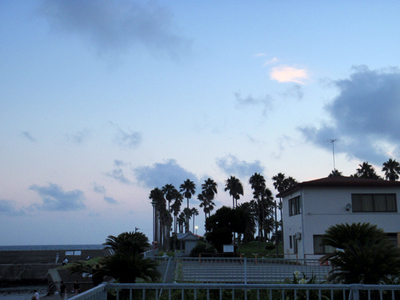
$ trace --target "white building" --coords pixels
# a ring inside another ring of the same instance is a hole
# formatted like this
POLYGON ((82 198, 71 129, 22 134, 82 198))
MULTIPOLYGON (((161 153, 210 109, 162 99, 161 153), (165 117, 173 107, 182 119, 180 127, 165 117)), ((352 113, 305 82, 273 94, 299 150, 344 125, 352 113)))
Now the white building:
POLYGON ((400 195, 400 182, 367 179, 339 176, 334 176, 300 183, 277 196, 283 200, 283 229, 285 258, 318 258, 333 250, 320 245, 322 236, 329 227, 336 224, 366 222, 376 225, 384 230, 396 243, 400 245, 400 215, 398 211, 400 195))

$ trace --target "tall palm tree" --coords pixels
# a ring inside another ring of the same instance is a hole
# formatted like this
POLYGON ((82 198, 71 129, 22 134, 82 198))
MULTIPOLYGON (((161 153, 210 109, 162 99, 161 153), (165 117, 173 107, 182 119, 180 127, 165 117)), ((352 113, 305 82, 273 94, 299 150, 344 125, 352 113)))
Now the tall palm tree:
POLYGON ((362 164, 359 164, 359 168, 357 168, 357 172, 354 175, 354 177, 372 179, 377 179, 381 178, 376 174, 375 170, 372 165, 367 162, 363 162, 362 164))
POLYGON ((260 248, 262 238, 264 243, 262 227, 263 229, 263 222, 265 221, 264 208, 264 202, 262 198, 263 193, 266 188, 265 178, 260 174, 259 173, 255 173, 250 177, 249 182, 250 185, 253 190, 253 197, 257 203, 256 207, 258 218, 258 246, 260 250, 260 248))
POLYGON ((383 163, 382 171, 385 172, 385 178, 386 180, 395 181, 398 179, 399 179, 400 169, 400 164, 394 159, 389 159, 388 161, 383 163))
POLYGON ((240 195, 242 195, 243 197, 244 193, 243 186, 239 179, 234 176, 231 176, 231 177, 227 179, 225 186, 225 191, 229 191, 230 196, 232 196, 233 204, 233 208, 235 208, 235 200, 237 205, 237 200, 240 199, 240 195))
POLYGON ((170 203, 174 198, 174 193, 176 189, 172 184, 166 184, 163 188, 162 186, 162 191, 168 203, 168 211, 170 211, 170 203))
POLYGON ((213 201, 217 192, 217 183, 209 177, 202 185, 202 190, 201 194, 198 195, 198 200, 201 202, 200 207, 204 209, 203 210, 205 214, 205 223, 207 219, 207 214, 210 215, 210 213, 213 209, 215 205, 213 201))
POLYGON ((182 211, 179 215, 177 219, 177 220, 179 227, 179 232, 182 233, 183 233, 183 226, 185 225, 186 228, 186 217, 185 212, 182 211))
POLYGON ((159 207, 162 206, 165 201, 164 195, 162 191, 158 188, 154 188, 154 189, 150 191, 149 199, 151 199, 153 204, 154 202, 155 204, 155 220, 153 220, 154 224, 153 223, 154 237, 154 241, 160 244, 159 223, 160 223, 159 212, 159 207))
MULTIPOLYGON (((186 179, 183 184, 180 185, 180 192, 183 193, 184 196, 187 200, 187 212, 189 212, 189 199, 195 194, 195 190, 196 188, 194 182, 189 179, 186 179)), ((187 215, 186 219, 185 228, 186 232, 189 232, 189 216, 187 215)))
POLYGON ((191 216, 193 216, 193 233, 195 233, 195 216, 198 216, 199 214, 198 210, 196 209, 198 208, 192 207, 191 210, 191 216))
POLYGON ((245 228, 244 232, 243 241, 244 243, 250 242, 254 240, 254 235, 256 231, 256 221, 257 207, 258 205, 255 200, 253 200, 249 202, 245 202, 237 206, 238 209, 243 211, 243 215, 245 216, 244 224, 245 222, 245 228))
MULTIPOLYGON (((278 191, 278 195, 279 194, 283 192, 296 185, 297 185, 297 181, 292 177, 291 176, 287 177, 286 178, 284 173, 278 173, 278 174, 272 177, 274 188, 278 191)), ((281 225, 282 237, 283 235, 283 228, 282 207, 282 198, 279 198, 279 203, 275 203, 276 210, 280 208, 280 215, 281 225)), ((278 234, 278 224, 277 220, 276 221, 275 234, 276 238, 278 237, 277 232, 278 234)), ((277 211, 276 211, 275 212, 275 218, 276 220, 277 218, 277 211)))

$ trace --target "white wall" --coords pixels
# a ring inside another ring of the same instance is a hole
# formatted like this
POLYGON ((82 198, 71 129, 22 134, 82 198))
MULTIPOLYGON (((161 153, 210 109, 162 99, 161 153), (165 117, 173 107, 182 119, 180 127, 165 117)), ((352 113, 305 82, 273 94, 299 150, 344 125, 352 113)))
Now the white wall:
MULTIPOLYGON (((293 253, 293 249, 289 249, 289 235, 294 235, 296 231, 302 232, 302 237, 299 244, 298 258, 319 258, 321 255, 313 255, 313 235, 319 235, 324 234, 326 229, 335 224, 365 222, 375 224, 386 232, 400 232, 400 213, 353 213, 351 210, 346 212, 346 205, 351 203, 351 193, 396 193, 398 211, 399 209, 400 192, 398 188, 381 188, 377 187, 373 188, 359 187, 354 188, 340 187, 330 188, 322 187, 314 188, 306 187, 284 198, 283 202, 284 210, 283 214, 284 230, 284 248, 285 254, 289 253, 293 253), (302 203, 302 214, 289 217, 289 211, 288 200, 300 194, 302 203)), ((293 258, 287 255, 284 257, 293 258)))

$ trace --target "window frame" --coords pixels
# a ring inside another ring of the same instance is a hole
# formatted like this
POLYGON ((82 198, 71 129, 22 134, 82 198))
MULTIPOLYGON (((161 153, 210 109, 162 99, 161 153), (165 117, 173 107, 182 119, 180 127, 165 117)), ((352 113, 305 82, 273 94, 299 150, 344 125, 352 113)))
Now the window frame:
POLYGON ((300 196, 297 196, 292 198, 288 200, 289 208, 289 216, 293 216, 296 215, 301 214, 301 200, 300 196))
POLYGON ((320 244, 322 241, 322 239, 323 235, 321 234, 315 234, 317 235, 313 235, 313 250, 314 254, 327 254, 334 253, 335 249, 333 247, 326 245, 320 245, 322 244, 316 245, 317 240, 316 242, 317 237, 318 238, 320 244), (318 251, 316 251, 316 247, 321 248, 322 250, 322 252, 318 251))
POLYGON ((352 193, 351 196, 352 208, 352 212, 357 213, 398 213, 397 204, 397 197, 396 193, 352 193), (382 206, 382 200, 385 203, 382 206), (381 208, 384 206, 384 209, 381 208))

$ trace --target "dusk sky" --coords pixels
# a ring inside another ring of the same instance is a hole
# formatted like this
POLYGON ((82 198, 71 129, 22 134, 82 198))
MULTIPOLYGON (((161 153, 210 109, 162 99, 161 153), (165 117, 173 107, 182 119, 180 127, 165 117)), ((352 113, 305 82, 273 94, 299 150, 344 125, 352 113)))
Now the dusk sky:
POLYGON ((198 206, 197 194, 201 192, 201 183, 209 177, 218 182, 217 208, 232 205, 232 200, 224 189, 226 179, 232 175, 240 179, 246 191, 240 202, 252 200, 249 177, 256 172, 262 173, 275 196, 271 177, 281 172, 301 182, 328 176, 334 165, 346 176, 354 174, 359 164, 367 160, 381 176, 382 162, 399 157, 400 129, 400 1, 238 1, 28 0, 0 1, 0 228, 0 245, 103 244, 107 237, 138 228, 152 240, 152 209, 149 196, 151 189, 171 183, 177 187, 188 178, 196 183, 197 190, 189 205, 199 208, 200 215, 196 219, 199 234, 204 234, 204 213, 198 206), (331 142, 334 138, 335 161, 331 142))

